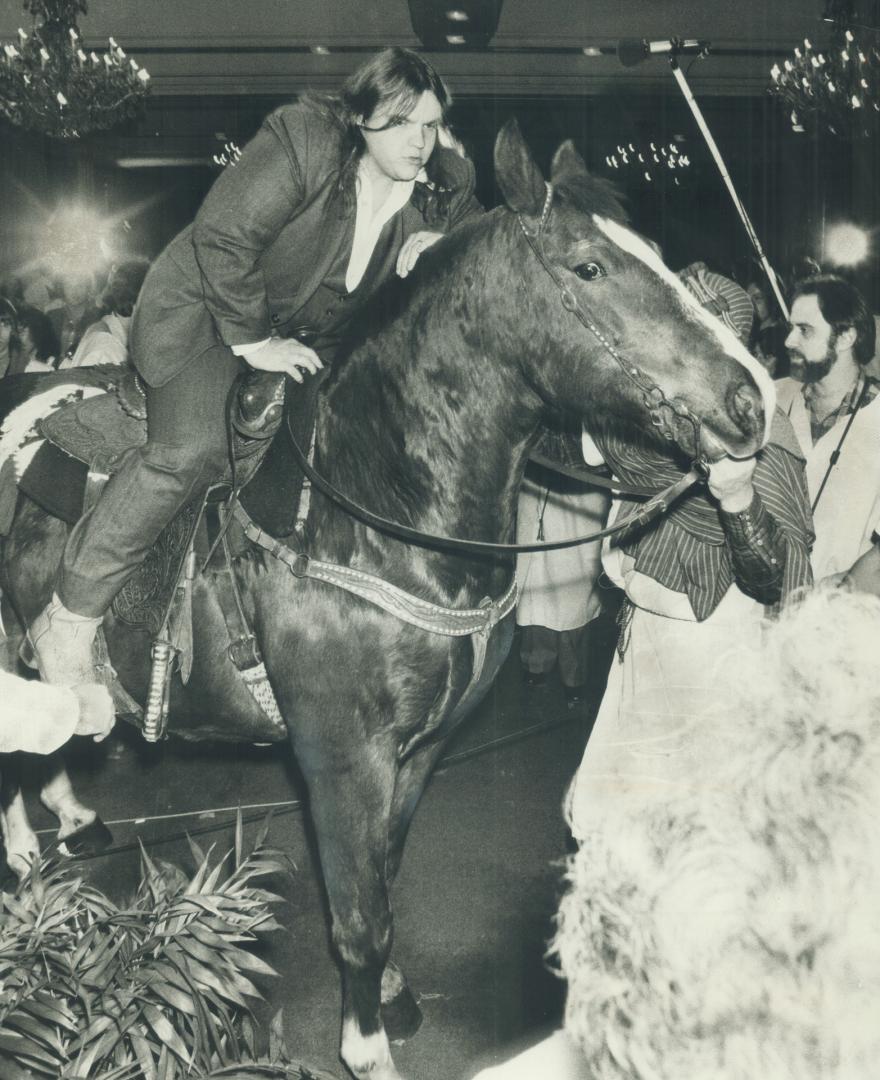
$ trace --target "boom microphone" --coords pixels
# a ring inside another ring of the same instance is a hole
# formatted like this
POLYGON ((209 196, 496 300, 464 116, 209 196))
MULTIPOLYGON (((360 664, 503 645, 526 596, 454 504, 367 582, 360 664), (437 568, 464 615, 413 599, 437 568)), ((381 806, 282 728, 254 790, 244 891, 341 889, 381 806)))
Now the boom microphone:
POLYGON ((708 48, 708 43, 694 39, 681 39, 674 38, 650 41, 643 39, 622 39, 618 41, 617 52, 618 58, 623 66, 635 66, 653 54, 676 54, 682 51, 693 50, 702 51, 708 48))

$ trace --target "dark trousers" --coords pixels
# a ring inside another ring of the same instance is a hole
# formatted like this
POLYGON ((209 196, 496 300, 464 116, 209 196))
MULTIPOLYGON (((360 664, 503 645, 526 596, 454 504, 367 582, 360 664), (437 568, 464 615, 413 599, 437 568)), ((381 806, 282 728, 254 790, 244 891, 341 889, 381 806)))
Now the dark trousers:
POLYGON ((148 442, 127 452, 92 510, 70 532, 55 588, 66 608, 86 616, 101 616, 175 514, 222 476, 227 462, 225 411, 227 398, 235 378, 243 369, 245 363, 224 346, 216 346, 187 364, 181 372, 160 388, 147 387, 148 442))

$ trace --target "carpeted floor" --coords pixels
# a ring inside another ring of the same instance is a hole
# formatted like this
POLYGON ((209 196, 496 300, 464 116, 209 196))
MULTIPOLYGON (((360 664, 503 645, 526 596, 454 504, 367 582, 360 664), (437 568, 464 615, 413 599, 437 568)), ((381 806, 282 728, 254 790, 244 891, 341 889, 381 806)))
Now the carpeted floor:
MULTIPOLYGON (((569 709, 555 672, 542 687, 524 683, 514 649, 488 699, 450 743, 445 761, 430 783, 412 827, 401 872, 393 894, 396 960, 406 973, 425 1018, 415 1037, 393 1049, 399 1070, 410 1080, 466 1080, 480 1067, 505 1056, 560 1022, 565 989, 544 962, 568 839, 560 807, 565 789, 578 764, 603 686, 614 634, 611 623, 599 619, 589 640, 591 681, 585 701, 569 709)), ((288 1047, 295 1055, 343 1077, 338 1057, 340 978, 330 954, 322 888, 315 869, 307 822, 299 808, 289 804, 303 793, 287 748, 193 748, 172 742, 152 748, 125 731, 98 747, 83 742, 70 756, 77 793, 113 827, 114 853, 82 863, 90 879, 116 898, 132 888, 138 871, 138 839, 155 855, 191 866, 183 832, 197 833, 200 845, 230 846, 235 807, 245 806, 250 836, 275 802, 270 841, 288 853, 295 867, 289 879, 274 883, 286 898, 278 917, 286 929, 267 940, 262 955, 280 974, 265 985, 266 1000, 257 1011, 264 1023, 282 1007, 288 1047)), ((52 820, 30 799, 36 826, 48 830, 52 820)))

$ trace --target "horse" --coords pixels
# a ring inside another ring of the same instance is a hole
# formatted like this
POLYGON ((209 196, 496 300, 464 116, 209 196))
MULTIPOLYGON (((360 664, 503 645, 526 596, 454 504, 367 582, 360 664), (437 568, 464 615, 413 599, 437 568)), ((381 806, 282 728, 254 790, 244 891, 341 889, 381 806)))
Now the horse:
MULTIPOLYGON (((578 416, 594 432, 611 423, 656 431, 658 444, 671 440, 688 456, 752 456, 766 440, 774 395, 770 380, 729 331, 700 308, 648 242, 629 227, 613 186, 591 175, 571 141, 558 147, 547 183, 513 120, 495 140, 495 167, 504 205, 460 226, 423 255, 414 274, 390 287, 357 326, 349 349, 323 386, 316 427, 314 468, 335 488, 374 512, 424 534, 447 534, 489 544, 513 540, 517 489, 541 426, 560 411, 578 416)), ((359 580, 381 580, 409 595, 409 610, 442 612, 450 633, 409 620, 330 582, 289 572, 295 560, 274 557, 257 545, 235 568, 246 612, 257 637, 289 740, 307 785, 342 985, 341 1059, 357 1079, 399 1080, 383 1021, 383 1009, 410 992, 389 959, 393 935, 388 893, 400 863, 408 826, 446 738, 489 685, 505 656, 512 634, 513 554, 459 550, 427 541, 413 544, 361 521, 313 486, 304 540, 310 559, 350 569, 359 580)), ((226 656, 226 631, 211 574, 202 574, 193 587, 193 668, 187 687, 174 684, 170 729, 183 737, 266 741, 266 721, 226 656)), ((3 555, 4 586, 25 626, 46 602, 67 528, 22 497, 3 555)), ((112 661, 129 691, 142 701, 149 669, 144 639, 110 617, 104 623, 112 661)))

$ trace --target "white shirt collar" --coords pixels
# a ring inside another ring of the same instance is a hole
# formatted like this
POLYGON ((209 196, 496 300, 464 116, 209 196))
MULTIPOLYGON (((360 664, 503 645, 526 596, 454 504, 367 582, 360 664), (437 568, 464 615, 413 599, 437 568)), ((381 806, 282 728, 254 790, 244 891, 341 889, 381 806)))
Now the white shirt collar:
POLYGON ((383 227, 411 198, 416 181, 425 182, 427 177, 423 168, 414 181, 395 181, 383 205, 373 214, 373 186, 369 173, 362 160, 358 168, 356 184, 357 202, 355 229, 352 250, 346 274, 346 287, 349 292, 353 292, 361 280, 372 255, 383 227))
POLYGON ((371 176, 362 159, 358 167, 356 185, 359 217, 363 205, 367 218, 372 218, 371 224, 379 223, 379 229, 400 209, 410 200, 416 180, 424 183, 427 179, 424 167, 419 173, 415 181, 394 181, 388 196, 382 206, 372 216, 373 184, 371 176))

